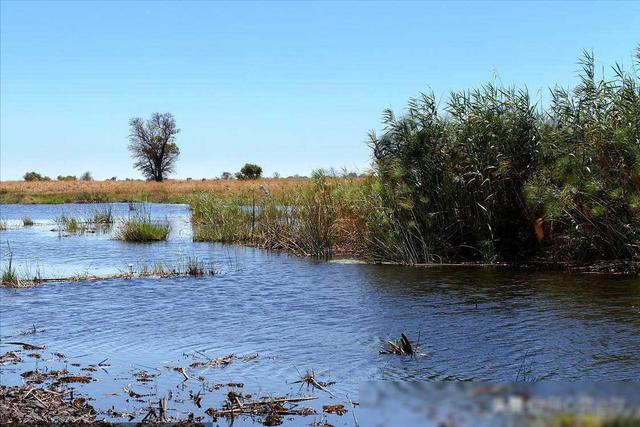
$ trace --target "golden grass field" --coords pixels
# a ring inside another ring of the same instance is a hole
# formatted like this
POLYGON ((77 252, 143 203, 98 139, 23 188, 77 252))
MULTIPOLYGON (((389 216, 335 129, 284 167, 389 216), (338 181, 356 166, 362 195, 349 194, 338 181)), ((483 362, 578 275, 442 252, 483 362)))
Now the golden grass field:
POLYGON ((162 182, 145 181, 141 180, 121 181, 0 181, 0 203, 23 203, 27 204, 40 203, 101 202, 130 202, 137 201, 178 203, 184 201, 192 194, 199 193, 239 195, 248 194, 253 190, 263 189, 275 195, 292 189, 308 181, 304 178, 290 179, 234 180, 209 180, 205 181, 185 180, 170 180, 162 182))

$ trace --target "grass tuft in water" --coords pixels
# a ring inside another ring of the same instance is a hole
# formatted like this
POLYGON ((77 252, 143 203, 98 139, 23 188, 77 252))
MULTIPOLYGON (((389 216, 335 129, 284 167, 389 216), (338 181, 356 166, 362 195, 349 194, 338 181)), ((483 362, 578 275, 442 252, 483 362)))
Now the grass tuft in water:
POLYGON ((196 276, 215 275, 216 273, 215 269, 211 266, 207 266, 203 261, 199 261, 197 257, 189 257, 185 263, 184 274, 191 276, 196 276))
POLYGON ((167 238, 171 227, 167 224, 160 224, 152 222, 150 215, 140 214, 131 217, 123 221, 117 234, 115 239, 130 242, 144 242, 165 241, 167 238))
POLYGON ((58 232, 66 232, 70 234, 84 234, 87 230, 87 225, 82 220, 72 217, 70 217, 64 214, 55 219, 55 221, 58 226, 58 232))
POLYGON ((111 206, 104 208, 96 208, 94 211, 92 216, 89 221, 90 222, 96 225, 109 226, 114 223, 114 219, 111 206))
POLYGON ((7 266, 3 268, 2 273, 2 278, 1 282, 2 286, 11 287, 20 287, 20 279, 15 268, 13 267, 12 262, 12 256, 10 253, 7 266))

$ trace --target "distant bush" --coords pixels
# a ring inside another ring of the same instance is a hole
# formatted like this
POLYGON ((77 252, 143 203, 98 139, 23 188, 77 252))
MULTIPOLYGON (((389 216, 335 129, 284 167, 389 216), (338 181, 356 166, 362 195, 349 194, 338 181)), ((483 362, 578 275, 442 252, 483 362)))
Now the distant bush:
POLYGON ((230 180, 234 178, 233 174, 230 172, 223 172, 221 175, 221 179, 226 180, 230 180))
POLYGON ((236 173, 236 178, 243 180, 248 180, 257 179, 261 177, 262 173, 262 169, 260 166, 253 164, 247 163, 241 168, 240 172, 236 173))
POLYGON ((29 172, 25 173, 24 178, 25 181, 50 181, 51 179, 50 177, 46 176, 44 176, 36 172, 30 171, 32 172, 29 172))
POLYGON ((90 171, 87 171, 82 174, 80 179, 83 181, 93 181, 93 179, 92 175, 90 171))
POLYGON ((77 181, 77 177, 72 175, 69 175, 65 176, 59 175, 57 178, 58 181, 77 181))

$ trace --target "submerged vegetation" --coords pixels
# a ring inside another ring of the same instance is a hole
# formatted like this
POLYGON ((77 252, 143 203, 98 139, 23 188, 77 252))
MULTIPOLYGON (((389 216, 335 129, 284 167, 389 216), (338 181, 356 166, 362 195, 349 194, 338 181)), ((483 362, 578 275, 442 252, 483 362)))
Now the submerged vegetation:
POLYGON ((114 218, 112 213, 112 209, 109 205, 105 207, 95 207, 90 214, 82 217, 77 217, 71 216, 65 213, 59 216, 54 220, 57 225, 58 233, 75 234, 83 234, 89 232, 94 233, 100 231, 107 231, 114 224, 114 218))
POLYGON ((331 178, 317 171, 312 179, 275 196, 264 188, 222 196, 199 195, 191 200, 197 240, 246 243, 308 256, 327 257, 337 254, 348 254, 374 261, 390 261, 410 264, 440 262, 488 262, 584 264, 621 259, 636 269, 640 260, 640 49, 634 73, 615 65, 612 78, 596 77, 594 57, 586 52, 581 62, 582 70, 579 83, 572 91, 554 87, 548 108, 533 104, 527 91, 488 84, 476 90, 452 93, 442 108, 433 94, 411 100, 406 114, 398 118, 390 109, 384 112, 384 134, 369 136, 375 163, 375 175, 367 179, 331 178))
POLYGON ((169 225, 166 223, 159 223, 152 221, 151 216, 142 212, 123 220, 116 235, 116 239, 129 242, 144 242, 163 241, 167 239, 170 229, 169 225))
POLYGON ((63 214, 55 219, 55 223, 57 224, 59 232, 65 232, 71 234, 83 234, 87 229, 87 225, 82 220, 77 218, 71 217, 65 214, 63 214))

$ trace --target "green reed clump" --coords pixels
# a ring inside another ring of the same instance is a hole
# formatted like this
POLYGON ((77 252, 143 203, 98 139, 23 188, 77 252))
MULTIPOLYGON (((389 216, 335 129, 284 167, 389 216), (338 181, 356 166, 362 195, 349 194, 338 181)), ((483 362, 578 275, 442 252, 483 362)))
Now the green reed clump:
POLYGON ((65 214, 63 214, 55 219, 59 232, 65 232, 71 234, 84 234, 88 228, 86 222, 79 218, 72 217, 65 214))
POLYGON ((377 207, 372 201, 379 202, 371 184, 372 179, 328 176, 325 171, 315 171, 311 180, 303 183, 284 194, 275 196, 262 188, 255 188, 242 195, 230 195, 221 197, 205 194, 195 197, 190 201, 195 232, 194 240, 249 244, 267 249, 288 251, 297 255, 321 258, 329 258, 335 254, 366 257, 370 230, 368 218, 377 207))
POLYGON ((153 222, 148 214, 141 213, 130 217, 124 220, 120 226, 115 238, 119 240, 130 242, 144 242, 163 241, 167 239, 170 231, 170 226, 165 223, 161 223, 153 222))
POLYGON ((32 226, 34 225, 34 221, 29 217, 24 217, 22 218, 23 226, 27 227, 28 226, 32 226))
POLYGON ((255 216, 255 212, 249 212, 245 206, 246 203, 243 198, 238 198, 230 196, 222 197, 217 197, 206 194, 202 194, 192 198, 190 203, 193 211, 192 220, 196 227, 194 237, 194 241, 209 241, 229 243, 236 242, 245 242, 252 239, 252 230, 251 228, 252 220, 255 216))
POLYGON ((638 72, 628 73, 616 64, 612 79, 596 78, 593 57, 585 53, 580 82, 573 91, 554 88, 549 109, 536 108, 526 91, 489 84, 475 90, 451 93, 442 110, 432 93, 410 101, 407 113, 398 119, 390 109, 384 112, 384 134, 379 137, 372 133, 370 139, 384 212, 374 223, 383 247, 391 248, 398 261, 410 263, 441 261, 524 261, 537 258, 583 262, 607 259, 632 260, 640 255, 640 89, 638 72))
POLYGON ((181 272, 178 272, 185 275, 192 276, 196 276, 215 275, 216 271, 212 265, 208 265, 203 262, 196 257, 188 257, 181 272))
MULTIPOLYGON (((138 273, 140 277, 153 276, 167 276, 172 274, 172 270, 169 269, 166 265, 162 263, 157 262, 152 265, 144 265, 140 267, 138 273)), ((131 270, 131 274, 133 274, 133 270, 131 270)))
POLYGON ((614 65, 612 79, 596 75, 593 55, 585 52, 581 62, 582 69, 578 85, 572 90, 557 87, 553 89, 551 106, 540 126, 541 137, 540 152, 542 167, 536 169, 533 177, 526 185, 527 204, 534 217, 539 219, 544 239, 542 243, 558 259, 572 258, 585 263, 605 259, 625 259, 640 258, 640 46, 636 53, 636 73, 627 72, 619 65, 614 65))
POLYGON ((96 207, 93 212, 89 220, 92 224, 100 226, 110 226, 114 224, 114 219, 111 206, 107 206, 103 208, 96 207))
POLYGON ((33 271, 28 265, 24 267, 22 272, 20 272, 13 266, 13 256, 9 244, 7 243, 8 262, 2 267, 0 285, 4 287, 29 287, 35 284, 42 282, 42 277, 40 269, 37 267, 33 271))
POLYGON ((19 276, 16 270, 12 264, 12 256, 10 253, 9 258, 7 265, 3 268, 2 273, 2 277, 1 282, 2 286, 11 287, 19 287, 21 283, 19 276))

